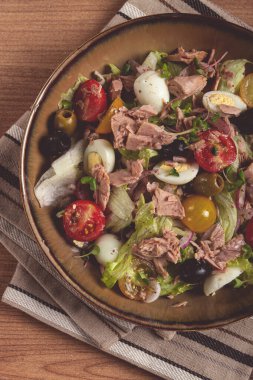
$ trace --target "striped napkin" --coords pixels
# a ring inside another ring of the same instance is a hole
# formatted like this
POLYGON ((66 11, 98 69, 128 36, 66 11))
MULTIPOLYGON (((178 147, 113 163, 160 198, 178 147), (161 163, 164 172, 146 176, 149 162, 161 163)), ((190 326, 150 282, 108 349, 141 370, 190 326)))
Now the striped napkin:
MULTIPOLYGON (((48 261, 36 241, 23 211, 19 189, 18 166, 20 151, 20 147, 29 116, 29 110, 7 131, 0 141, 0 241, 19 262, 11 282, 3 294, 2 301, 17 308, 38 319, 78 339, 151 372, 162 378, 170 380, 192 380, 196 379, 211 380, 249 380, 253 366, 253 319, 249 318, 222 328, 210 330, 203 332, 166 332, 147 329, 105 315, 100 310, 92 309, 82 302, 77 293, 61 277, 48 261)), ((155 13, 174 12, 198 13, 228 20, 251 29, 241 21, 228 14, 207 0, 132 0, 125 3, 106 27, 107 28, 130 19, 155 13)))

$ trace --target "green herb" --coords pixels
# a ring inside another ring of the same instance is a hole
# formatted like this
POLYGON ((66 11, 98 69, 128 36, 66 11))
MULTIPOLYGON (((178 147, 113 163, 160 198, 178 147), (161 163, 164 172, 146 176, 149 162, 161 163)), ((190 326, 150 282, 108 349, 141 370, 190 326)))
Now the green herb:
POLYGON ((150 159, 158 155, 157 151, 153 150, 154 149, 145 148, 139 151, 134 151, 128 150, 124 148, 120 148, 119 151, 121 155, 125 158, 129 160, 133 160, 142 159, 144 160, 144 168, 147 169, 148 169, 150 159))
POLYGON ((205 131, 209 129, 210 127, 209 123, 201 118, 202 117, 196 117, 193 121, 193 127, 195 130, 200 132, 201 131, 205 131))
POLYGON ((178 177, 180 176, 179 172, 174 168, 172 168, 168 173, 168 175, 178 177))
POLYGON ((212 115, 211 118, 210 118, 213 123, 214 123, 220 119, 221 117, 220 113, 216 113, 212 115))
POLYGON ((123 75, 129 75, 132 71, 131 65, 127 62, 126 62, 123 67, 121 73, 123 75))
MULTIPOLYGON (((233 178, 233 182, 229 183, 227 180, 225 186, 227 191, 229 192, 233 192, 239 188, 243 185, 244 185, 246 181, 244 173, 242 169, 239 169, 237 173, 235 174, 233 178)), ((228 178, 232 176, 232 170, 229 166, 225 171, 226 174, 228 178)))
POLYGON ((199 141, 200 140, 198 134, 195 132, 193 131, 189 133, 189 137, 188 142, 190 144, 192 144, 199 141))
POLYGON ((97 187, 96 181, 95 178, 88 176, 84 177, 83 176, 80 180, 81 184, 89 184, 91 192, 92 191, 96 191, 97 187))
POLYGON ((161 124, 161 121, 159 116, 156 115, 154 116, 149 117, 148 121, 151 123, 158 125, 161 124))
POLYGON ((180 106, 182 102, 181 100, 176 100, 172 102, 171 105, 171 109, 174 111, 176 111, 177 108, 180 107, 180 106))
POLYGON ((217 156, 219 152, 218 147, 214 145, 211 149, 211 153, 215 156, 217 156))

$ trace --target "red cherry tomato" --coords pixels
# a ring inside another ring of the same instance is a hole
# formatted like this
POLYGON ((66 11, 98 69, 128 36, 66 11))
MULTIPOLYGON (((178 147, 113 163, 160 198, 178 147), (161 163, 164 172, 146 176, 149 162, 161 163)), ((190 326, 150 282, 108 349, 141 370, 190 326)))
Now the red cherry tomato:
POLYGON ((253 248, 253 217, 248 223, 246 227, 245 235, 245 239, 248 244, 253 248))
POLYGON ((93 80, 88 80, 80 85, 76 91, 73 98, 74 110, 79 120, 91 122, 98 120, 98 116, 106 111, 107 107, 107 101, 106 94, 102 86, 97 81, 92 79, 93 80))
POLYGON ((233 140, 228 136, 223 134, 216 130, 210 130, 204 132, 199 135, 201 141, 199 146, 196 150, 194 154, 197 162, 201 168, 209 172, 218 172, 222 170, 234 162, 237 156, 237 152, 235 144, 233 140))
POLYGON ((105 217, 101 209, 94 203, 90 201, 79 200, 70 204, 65 210, 63 217, 63 226, 66 234, 68 238, 84 242, 85 241, 92 241, 97 239, 101 234, 105 226, 105 217))

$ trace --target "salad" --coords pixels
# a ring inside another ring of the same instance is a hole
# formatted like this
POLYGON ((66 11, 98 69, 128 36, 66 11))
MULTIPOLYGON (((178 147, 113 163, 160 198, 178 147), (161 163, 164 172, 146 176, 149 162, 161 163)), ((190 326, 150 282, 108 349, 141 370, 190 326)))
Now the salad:
POLYGON ((61 95, 56 111, 49 126, 49 134, 42 138, 40 147, 50 166, 35 186, 35 194, 41 207, 52 207, 58 227, 69 245, 87 263, 98 266, 102 282, 106 287, 118 289, 126 297, 136 301, 153 302, 163 296, 171 298, 195 288, 209 297, 226 285, 236 288, 253 285, 253 75, 251 62, 241 58, 226 60, 226 54, 218 57, 215 49, 208 51, 188 50, 180 47, 171 53, 151 51, 141 63, 131 59, 120 68, 112 64, 106 65, 104 74, 94 70, 90 79, 80 74, 74 86, 61 95))

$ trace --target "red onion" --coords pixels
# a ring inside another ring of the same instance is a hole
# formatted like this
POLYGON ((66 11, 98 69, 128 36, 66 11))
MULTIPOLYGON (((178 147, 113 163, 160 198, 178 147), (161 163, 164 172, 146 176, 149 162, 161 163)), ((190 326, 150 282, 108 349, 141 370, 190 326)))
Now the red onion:
POLYGON ((194 232, 190 231, 186 234, 188 235, 183 236, 180 240, 180 247, 183 249, 185 249, 190 243, 193 237, 193 233, 194 232))
POLYGON ((235 201, 237 209, 241 209, 243 208, 245 204, 246 192, 246 184, 243 184, 236 192, 235 201))

